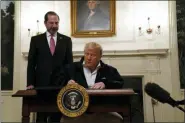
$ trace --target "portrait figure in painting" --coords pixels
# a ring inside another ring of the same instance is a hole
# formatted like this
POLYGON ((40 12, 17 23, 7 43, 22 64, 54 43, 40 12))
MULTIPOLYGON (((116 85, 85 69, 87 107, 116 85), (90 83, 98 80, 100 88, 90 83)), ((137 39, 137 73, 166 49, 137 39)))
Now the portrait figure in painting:
POLYGON ((109 30, 110 28, 110 1, 106 1, 92 0, 85 0, 81 1, 78 1, 77 4, 77 30, 80 31, 85 31, 102 30, 109 30))

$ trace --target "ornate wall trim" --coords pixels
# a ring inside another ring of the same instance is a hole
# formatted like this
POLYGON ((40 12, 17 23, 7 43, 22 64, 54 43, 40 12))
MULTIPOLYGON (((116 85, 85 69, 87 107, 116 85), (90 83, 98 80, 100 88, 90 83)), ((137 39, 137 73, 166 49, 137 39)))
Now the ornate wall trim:
MULTIPOLYGON (((125 50, 119 51, 121 50, 117 51, 116 50, 110 51, 103 51, 103 56, 140 56, 155 55, 167 55, 168 53, 168 49, 141 49, 137 50, 125 50)), ((73 55, 74 57, 83 56, 83 51, 73 51, 73 55)), ((28 52, 22 52, 23 57, 26 57, 24 58, 28 57, 28 52)))

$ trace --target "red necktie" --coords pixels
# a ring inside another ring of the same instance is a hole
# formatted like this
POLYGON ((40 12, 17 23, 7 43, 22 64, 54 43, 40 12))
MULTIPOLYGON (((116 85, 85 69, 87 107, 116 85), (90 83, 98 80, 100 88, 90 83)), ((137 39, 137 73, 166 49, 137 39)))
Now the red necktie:
POLYGON ((50 45, 50 49, 52 56, 54 54, 55 48, 55 42, 53 36, 51 34, 50 45))

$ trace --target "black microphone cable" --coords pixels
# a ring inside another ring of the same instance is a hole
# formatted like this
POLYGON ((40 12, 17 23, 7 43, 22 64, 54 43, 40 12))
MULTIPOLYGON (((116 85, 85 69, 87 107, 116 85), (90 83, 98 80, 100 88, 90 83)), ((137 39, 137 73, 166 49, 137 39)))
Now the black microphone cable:
POLYGON ((175 105, 175 107, 176 107, 185 113, 185 109, 184 109, 180 106, 179 105, 175 105))

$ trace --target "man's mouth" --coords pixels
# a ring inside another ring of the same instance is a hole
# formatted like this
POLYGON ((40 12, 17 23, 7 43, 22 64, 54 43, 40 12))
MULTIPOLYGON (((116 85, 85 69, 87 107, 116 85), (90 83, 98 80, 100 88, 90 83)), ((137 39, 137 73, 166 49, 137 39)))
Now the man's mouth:
POLYGON ((58 29, 56 28, 51 29, 54 31, 55 31, 58 29))
POLYGON ((91 64, 91 62, 89 61, 87 61, 87 64, 91 64))

